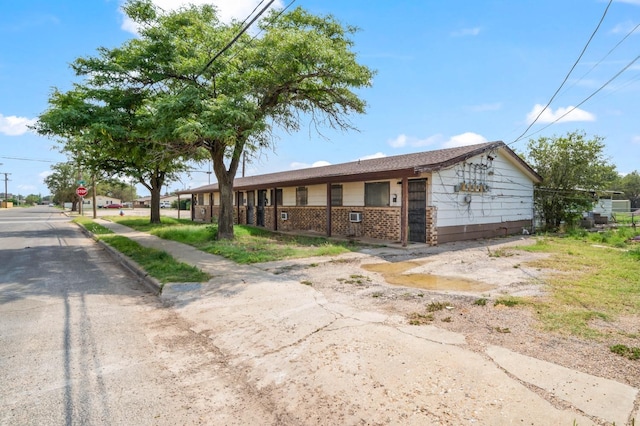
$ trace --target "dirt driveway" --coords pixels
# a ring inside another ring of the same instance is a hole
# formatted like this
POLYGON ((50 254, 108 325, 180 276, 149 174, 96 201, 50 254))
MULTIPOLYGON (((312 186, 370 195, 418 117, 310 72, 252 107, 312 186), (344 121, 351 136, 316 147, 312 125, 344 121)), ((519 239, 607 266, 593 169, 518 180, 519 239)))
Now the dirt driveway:
POLYGON ((378 311, 405 317, 407 321, 428 324, 463 334, 471 348, 481 354, 488 346, 495 345, 511 349, 517 352, 591 374, 640 387, 640 364, 611 353, 609 346, 619 343, 637 347, 638 318, 621 318, 614 322, 600 325, 611 332, 612 338, 599 341, 586 340, 541 331, 534 311, 522 307, 512 308, 492 303, 495 299, 505 296, 529 296, 543 299, 548 294, 544 278, 555 271, 529 267, 528 263, 549 255, 518 250, 518 246, 535 244, 535 237, 521 237, 454 243, 433 247, 418 245, 406 249, 378 248, 341 256, 337 259, 315 258, 267 263, 258 266, 266 270, 311 286, 330 300, 355 305, 362 309, 378 311), (631 337, 627 339, 615 331, 626 331, 631 337), (436 309, 445 305, 444 309, 427 312, 430 304, 436 309), (476 304, 479 299, 488 299, 485 305, 476 304))
MULTIPOLYGON (((640 415, 639 404, 640 373, 637 363, 610 353, 607 342, 584 341, 538 331, 534 312, 521 308, 508 308, 490 301, 505 294, 545 297, 545 272, 528 267, 526 262, 540 257, 515 249, 514 245, 529 244, 534 240, 517 238, 430 247, 376 248, 335 256, 243 266, 171 241, 135 232, 125 234, 142 244, 161 249, 212 274, 208 283, 168 283, 161 297, 186 327, 176 337, 177 342, 198 340, 197 355, 209 357, 208 365, 191 365, 189 359, 176 358, 168 368, 177 369, 200 398, 193 406, 206 418, 222 420, 222 413, 211 417, 211 400, 226 408, 223 424, 236 425, 246 424, 245 414, 263 416, 262 424, 293 425, 351 425, 568 424, 623 424, 640 415), (212 388, 205 374, 223 375, 229 379, 224 388, 212 388), (450 279, 436 282, 427 275, 433 272, 450 279), (489 300, 483 306, 473 303, 480 299, 489 300), (433 304, 442 309, 427 312, 433 304)), ((170 350, 184 346, 171 343, 170 350)))

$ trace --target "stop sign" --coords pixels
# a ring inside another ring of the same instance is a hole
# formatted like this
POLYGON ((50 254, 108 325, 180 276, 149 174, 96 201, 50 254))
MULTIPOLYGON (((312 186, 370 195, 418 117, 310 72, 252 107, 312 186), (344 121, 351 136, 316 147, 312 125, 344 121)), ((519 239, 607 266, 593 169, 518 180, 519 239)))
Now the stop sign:
POLYGON ((76 189, 76 194, 80 197, 85 197, 88 193, 88 191, 86 187, 81 186, 76 189))

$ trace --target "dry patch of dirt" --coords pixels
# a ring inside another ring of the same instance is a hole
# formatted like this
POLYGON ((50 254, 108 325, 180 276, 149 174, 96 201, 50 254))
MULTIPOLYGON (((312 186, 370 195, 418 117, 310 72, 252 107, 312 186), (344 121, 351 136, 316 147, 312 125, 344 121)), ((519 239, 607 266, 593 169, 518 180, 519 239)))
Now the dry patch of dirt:
POLYGON ((429 324, 463 334, 470 348, 481 353, 489 345, 501 346, 523 354, 640 388, 640 362, 626 359, 611 352, 610 346, 616 344, 640 346, 640 329, 638 317, 620 318, 615 321, 594 324, 594 328, 605 331, 610 337, 595 341, 560 335, 541 330, 535 313, 531 308, 506 306, 495 301, 506 296, 524 296, 543 299, 547 294, 545 276, 553 271, 540 269, 528 265, 549 255, 518 250, 518 246, 536 243, 532 236, 447 244, 436 247, 418 245, 405 248, 382 247, 368 249, 331 258, 311 258, 260 264, 258 268, 296 280, 320 292, 330 301, 349 304, 365 310, 383 312, 404 317, 408 324, 429 324))

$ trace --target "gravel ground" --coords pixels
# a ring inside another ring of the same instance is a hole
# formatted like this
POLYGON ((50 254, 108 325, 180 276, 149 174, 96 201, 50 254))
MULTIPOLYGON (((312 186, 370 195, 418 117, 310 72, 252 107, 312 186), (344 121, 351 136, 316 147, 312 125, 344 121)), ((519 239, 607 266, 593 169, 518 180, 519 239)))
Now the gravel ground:
POLYGON ((347 302, 366 310, 378 311, 401 316, 463 334, 471 350, 482 352, 489 345, 501 346, 522 354, 551 362, 597 376, 640 387, 640 361, 632 361, 611 352, 610 346, 616 344, 640 347, 640 316, 618 318, 614 321, 593 323, 592 326, 604 332, 606 337, 597 341, 543 331, 532 309, 524 307, 509 307, 493 304, 497 298, 510 295, 543 298, 547 296, 544 278, 553 271, 530 268, 527 263, 547 255, 517 250, 516 246, 535 243, 533 236, 484 241, 446 244, 438 247, 412 246, 408 248, 377 248, 358 253, 351 253, 332 258, 313 258, 265 263, 257 266, 263 269, 312 286, 330 301, 347 302), (442 309, 428 313, 428 305, 441 305, 442 309), (487 299, 486 305, 475 304, 480 299, 487 299), (447 279, 434 280, 433 275, 447 279))

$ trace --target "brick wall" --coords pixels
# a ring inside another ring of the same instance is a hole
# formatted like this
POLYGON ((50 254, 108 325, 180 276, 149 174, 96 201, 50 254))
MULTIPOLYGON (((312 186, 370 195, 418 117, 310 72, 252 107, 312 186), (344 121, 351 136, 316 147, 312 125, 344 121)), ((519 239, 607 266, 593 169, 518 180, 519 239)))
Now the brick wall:
MULTIPOLYGON (((332 207, 332 227, 331 232, 332 236, 361 237, 390 241, 400 241, 400 207, 384 207, 378 208, 366 207, 332 207), (350 212, 362 212, 362 222, 356 223, 348 221, 350 212)), ((278 206, 278 231, 310 231, 326 235, 326 207, 278 206), (281 215, 284 212, 288 213, 288 220, 282 220, 281 215)), ((208 222, 210 215, 210 206, 195 206, 195 220, 208 222)), ((246 206, 234 207, 234 223, 239 224, 246 224, 246 206)), ((274 230, 274 207, 268 205, 265 209, 265 228, 274 230)), ((213 206, 214 223, 218 216, 219 206, 213 206)), ((257 207, 254 212, 254 226, 257 219, 257 207)), ((435 230, 435 220, 433 226, 435 230)))
POLYGON ((426 235, 426 243, 431 246, 437 246, 437 207, 432 206, 428 207, 427 206, 426 215, 427 230, 426 235))

